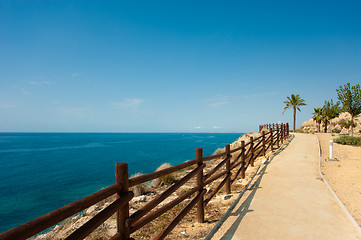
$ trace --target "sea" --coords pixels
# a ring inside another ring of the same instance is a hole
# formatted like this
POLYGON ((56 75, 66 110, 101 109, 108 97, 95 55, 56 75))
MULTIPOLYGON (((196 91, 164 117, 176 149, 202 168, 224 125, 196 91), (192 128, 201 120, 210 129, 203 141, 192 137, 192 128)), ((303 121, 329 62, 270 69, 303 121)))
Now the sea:
POLYGON ((168 163, 175 165, 196 158, 196 148, 203 148, 203 156, 210 156, 215 150, 233 142, 239 138, 243 133, 0 133, 0 233, 38 217, 102 189, 115 183, 115 163, 124 162, 128 163, 130 175, 139 172, 145 174, 155 171, 161 164, 168 163))

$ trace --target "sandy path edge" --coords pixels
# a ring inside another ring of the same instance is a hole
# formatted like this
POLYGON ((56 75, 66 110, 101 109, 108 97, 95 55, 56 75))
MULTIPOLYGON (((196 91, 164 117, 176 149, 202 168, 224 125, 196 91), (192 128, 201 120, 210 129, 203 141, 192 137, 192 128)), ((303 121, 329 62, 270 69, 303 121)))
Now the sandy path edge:
POLYGON ((323 175, 321 169, 321 150, 320 141, 317 135, 315 135, 317 139, 319 152, 319 173, 324 182, 340 206, 343 210, 345 214, 356 228, 361 235, 361 228, 359 225, 347 209, 334 191, 329 184, 323 175))

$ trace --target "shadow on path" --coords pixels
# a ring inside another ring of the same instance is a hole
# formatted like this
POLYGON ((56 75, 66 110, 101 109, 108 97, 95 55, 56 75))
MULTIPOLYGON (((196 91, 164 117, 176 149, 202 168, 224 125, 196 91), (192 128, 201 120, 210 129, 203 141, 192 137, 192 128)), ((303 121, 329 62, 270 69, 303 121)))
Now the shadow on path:
POLYGON ((222 240, 231 240, 234 235, 238 227, 247 213, 255 211, 249 208, 255 195, 258 189, 262 188, 259 186, 264 175, 267 174, 266 170, 269 164, 271 163, 275 156, 276 156, 286 148, 294 138, 294 135, 292 135, 289 141, 281 147, 276 150, 273 156, 270 160, 266 162, 262 169, 259 173, 257 173, 255 177, 257 178, 254 182, 247 190, 247 191, 251 191, 251 192, 241 205, 234 213, 230 214, 230 216, 237 216, 237 218, 234 222, 221 239, 222 240))

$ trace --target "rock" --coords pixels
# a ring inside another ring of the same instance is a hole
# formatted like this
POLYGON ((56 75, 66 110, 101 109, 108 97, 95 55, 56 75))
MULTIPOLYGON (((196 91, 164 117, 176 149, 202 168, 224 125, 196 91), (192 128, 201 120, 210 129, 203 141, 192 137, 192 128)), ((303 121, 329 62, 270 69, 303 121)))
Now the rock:
POLYGON ((233 195, 226 195, 225 197, 224 195, 224 200, 226 200, 230 199, 233 195))
POLYGON ((100 207, 98 205, 94 205, 92 206, 87 209, 86 208, 85 214, 88 215, 94 214, 95 212, 100 210, 100 207))
POLYGON ((146 196, 144 195, 140 195, 142 196, 134 197, 131 201, 131 203, 144 202, 146 202, 146 196))

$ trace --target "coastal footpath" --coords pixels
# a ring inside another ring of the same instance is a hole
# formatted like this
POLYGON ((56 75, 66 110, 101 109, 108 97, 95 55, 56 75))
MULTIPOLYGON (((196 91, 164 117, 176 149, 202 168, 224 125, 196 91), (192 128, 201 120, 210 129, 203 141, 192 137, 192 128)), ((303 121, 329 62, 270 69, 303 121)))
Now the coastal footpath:
POLYGON ((220 239, 224 240, 231 239, 349 239, 361 239, 361 235, 359 227, 350 215, 346 213, 340 204, 328 188, 319 171, 319 150, 317 136, 310 134, 297 134, 286 149, 275 156, 261 169, 251 183, 238 203, 225 219, 223 224, 211 239, 220 239))

